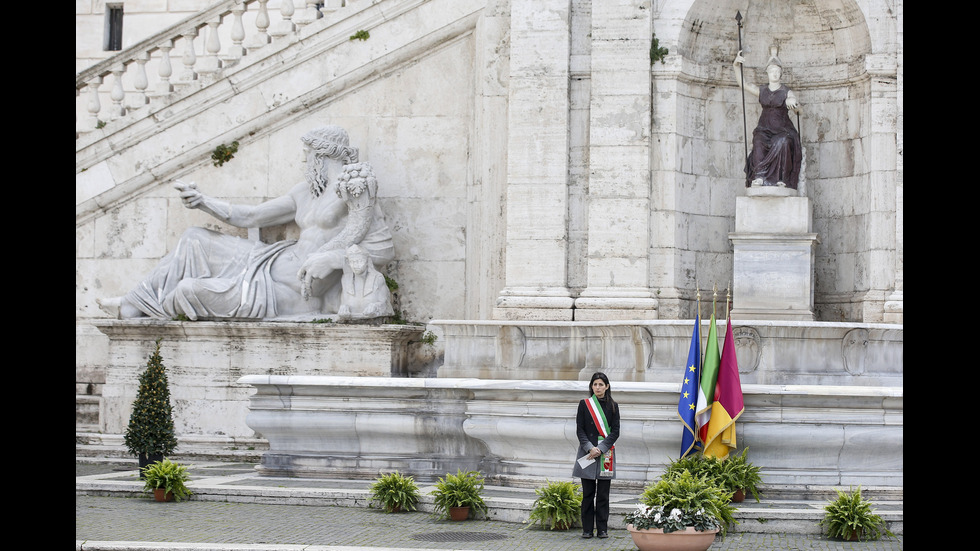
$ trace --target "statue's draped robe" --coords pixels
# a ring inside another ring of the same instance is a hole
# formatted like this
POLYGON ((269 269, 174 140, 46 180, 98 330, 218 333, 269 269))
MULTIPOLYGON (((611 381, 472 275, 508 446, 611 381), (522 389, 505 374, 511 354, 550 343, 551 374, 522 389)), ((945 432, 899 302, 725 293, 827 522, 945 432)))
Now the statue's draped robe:
POLYGON ((183 314, 192 319, 203 318, 228 318, 259 319, 276 316, 275 283, 270 273, 273 260, 297 242, 292 240, 268 244, 223 234, 203 228, 191 228, 183 235, 174 249, 166 255, 148 276, 126 295, 127 300, 149 316, 167 319, 183 314))
POLYGON ((781 183, 790 188, 797 189, 802 161, 802 146, 799 133, 790 120, 785 103, 789 90, 783 85, 775 91, 770 90, 768 86, 761 86, 759 98, 762 109, 758 124, 753 133, 752 149, 746 161, 746 187, 752 185, 753 180, 762 179, 763 185, 772 186, 781 183))

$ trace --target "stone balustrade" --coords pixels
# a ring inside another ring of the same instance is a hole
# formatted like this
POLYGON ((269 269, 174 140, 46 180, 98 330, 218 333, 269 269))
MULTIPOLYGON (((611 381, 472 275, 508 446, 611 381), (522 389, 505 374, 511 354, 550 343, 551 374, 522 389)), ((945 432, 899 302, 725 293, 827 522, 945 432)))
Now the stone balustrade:
MULTIPOLYGON (((240 378, 237 383, 254 387, 245 423, 270 442, 258 471, 269 476, 344 477, 370 478, 394 470, 428 479, 461 469, 479 469, 497 484, 532 487, 547 479, 569 479, 577 446, 575 415, 578 401, 586 396, 586 381, 492 380, 461 378, 407 378, 251 375, 240 378)), ((737 422, 739 447, 749 447, 750 461, 761 467, 764 481, 769 487, 810 485, 903 487, 903 392, 901 388, 811 385, 742 385, 746 411, 737 422)), ((622 408, 622 434, 617 444, 619 467, 617 485, 638 488, 660 475, 668 462, 679 455, 682 426, 677 415, 679 384, 614 382, 613 395, 622 408)))
POLYGON ((158 108, 170 102, 191 84, 212 82, 221 77, 222 72, 236 65, 248 54, 277 41, 287 41, 297 36, 301 29, 322 17, 345 6, 347 0, 327 0, 319 8, 317 0, 281 0, 277 10, 268 9, 269 0, 225 0, 153 35, 76 74, 76 101, 84 101, 86 114, 80 116, 76 109, 76 134, 88 132, 135 111, 158 108), (108 82, 109 94, 104 88, 108 82))

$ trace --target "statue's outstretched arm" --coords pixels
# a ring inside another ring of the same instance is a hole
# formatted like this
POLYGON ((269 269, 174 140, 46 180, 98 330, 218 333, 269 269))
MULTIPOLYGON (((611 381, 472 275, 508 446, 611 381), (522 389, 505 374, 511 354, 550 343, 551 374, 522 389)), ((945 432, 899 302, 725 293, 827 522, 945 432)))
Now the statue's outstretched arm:
POLYGON ((742 72, 742 66, 744 63, 744 59, 741 54, 741 50, 737 53, 733 63, 735 80, 745 91, 757 97, 759 96, 760 92, 759 87, 749 83, 743 83, 742 72))
POLYGON ((254 206, 244 205, 237 205, 202 194, 197 188, 196 183, 177 180, 174 185, 179 192, 185 207, 199 209, 231 225, 244 228, 261 227, 286 223, 294 220, 296 212, 296 203, 289 194, 262 203, 254 206))

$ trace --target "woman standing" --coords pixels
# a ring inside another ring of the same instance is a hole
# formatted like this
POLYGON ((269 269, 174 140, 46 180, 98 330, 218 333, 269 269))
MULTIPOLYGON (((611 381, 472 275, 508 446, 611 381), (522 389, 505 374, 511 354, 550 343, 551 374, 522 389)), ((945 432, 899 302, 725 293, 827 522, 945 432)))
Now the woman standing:
POLYGON ((615 477, 615 468, 614 445, 620 433, 620 415, 618 406, 611 397, 609 380, 604 373, 598 372, 592 375, 589 386, 589 398, 580 401, 576 417, 577 433, 580 444, 572 476, 582 478, 583 497, 581 513, 583 528, 582 538, 592 538, 594 528, 599 538, 608 538, 609 496, 611 480, 615 477))

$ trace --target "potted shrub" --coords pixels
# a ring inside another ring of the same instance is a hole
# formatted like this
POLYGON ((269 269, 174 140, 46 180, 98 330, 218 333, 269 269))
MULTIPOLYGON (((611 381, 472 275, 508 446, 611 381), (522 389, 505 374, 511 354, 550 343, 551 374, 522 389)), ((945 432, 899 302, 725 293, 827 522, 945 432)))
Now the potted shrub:
POLYGON ((668 465, 663 476, 667 478, 686 471, 696 476, 705 476, 733 494, 732 501, 737 502, 743 501, 746 494, 750 492, 758 503, 759 499, 759 486, 762 482, 759 468, 748 461, 746 456, 748 448, 744 448, 741 454, 732 454, 724 460, 713 457, 706 457, 700 454, 693 454, 680 459, 674 460, 668 465))
POLYGON ((747 494, 751 493, 754 499, 759 502, 759 487, 762 483, 760 472, 760 467, 754 465, 746 459, 748 448, 744 448, 741 454, 732 454, 726 459, 720 462, 719 468, 718 479, 726 490, 733 492, 733 502, 742 502, 747 494))
POLYGON ((736 523, 730 503, 731 494, 706 475, 696 476, 688 471, 680 471, 647 486, 641 495, 637 509, 626 516, 627 529, 639 551, 652 551, 682 548, 703 551, 710 546, 719 531, 724 532, 728 526, 736 523))
POLYGON ((673 460, 668 464, 661 478, 670 478, 685 472, 689 472, 695 477, 706 477, 710 480, 718 482, 722 471, 722 461, 713 457, 706 457, 698 452, 679 459, 673 460))
POLYGON ((164 459, 165 460, 153 463, 144 469, 144 493, 153 493, 156 501, 169 501, 173 500, 180 501, 192 493, 186 486, 189 476, 186 466, 164 459))
POLYGON ((414 510, 421 497, 420 491, 413 477, 403 475, 397 471, 381 476, 369 487, 372 493, 372 501, 378 502, 385 511, 389 513, 405 510, 414 510))
POLYGON ((537 498, 533 504, 529 518, 529 522, 537 522, 543 527, 549 523, 552 530, 566 530, 571 527, 580 516, 581 512, 582 492, 578 484, 567 481, 552 482, 548 481, 545 486, 535 489, 537 498))
POLYGON ((481 511, 485 514, 489 510, 481 495, 484 488, 485 477, 477 471, 470 471, 464 472, 459 469, 456 475, 449 473, 444 478, 440 478, 436 484, 436 489, 431 492, 434 497, 434 506, 436 510, 452 520, 464 520, 469 517, 471 512, 481 511))
POLYGON ((140 477, 144 478, 144 469, 150 464, 161 460, 167 455, 171 454, 177 445, 172 414, 168 381, 160 352, 161 339, 157 339, 156 348, 149 360, 146 368, 139 378, 139 387, 124 439, 125 444, 129 452, 137 456, 140 467, 140 477))
POLYGON ((838 497, 825 506, 825 517, 818 523, 828 529, 827 537, 847 540, 876 540, 884 536, 894 536, 886 527, 882 518, 873 512, 871 502, 862 498, 860 485, 856 491, 846 492, 836 490, 838 497))

